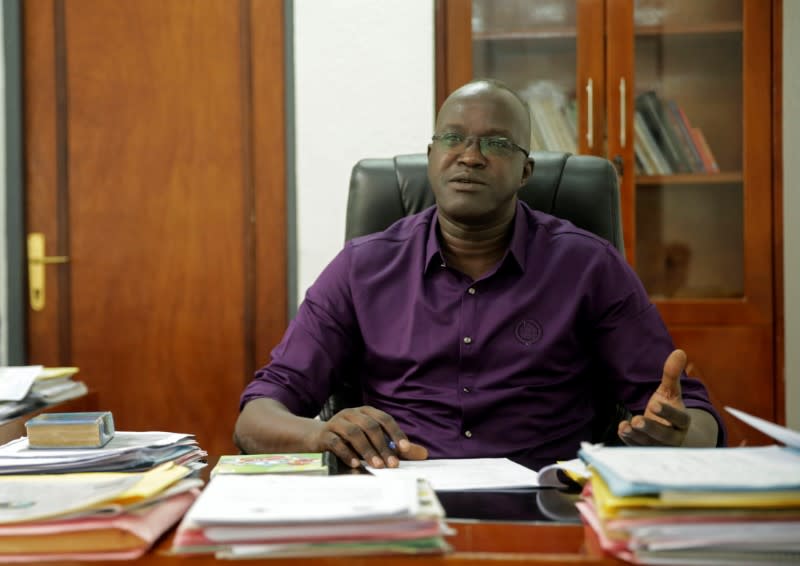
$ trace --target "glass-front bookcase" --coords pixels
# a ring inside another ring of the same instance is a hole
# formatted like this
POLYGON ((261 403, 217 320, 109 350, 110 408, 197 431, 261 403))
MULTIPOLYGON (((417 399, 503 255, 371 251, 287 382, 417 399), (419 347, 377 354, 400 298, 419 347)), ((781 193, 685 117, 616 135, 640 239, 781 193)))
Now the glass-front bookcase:
POLYGON ((531 148, 535 151, 563 151, 604 156, 614 163, 620 178, 626 256, 660 310, 677 344, 689 352, 692 372, 708 381, 715 399, 770 418, 779 418, 780 380, 775 374, 775 338, 773 236, 773 70, 773 2, 766 0, 439 0, 437 4, 437 99, 440 104, 451 90, 473 78, 488 77, 501 79, 520 92, 530 105, 532 120, 531 148), (756 391, 745 395, 745 387, 753 387, 756 391))

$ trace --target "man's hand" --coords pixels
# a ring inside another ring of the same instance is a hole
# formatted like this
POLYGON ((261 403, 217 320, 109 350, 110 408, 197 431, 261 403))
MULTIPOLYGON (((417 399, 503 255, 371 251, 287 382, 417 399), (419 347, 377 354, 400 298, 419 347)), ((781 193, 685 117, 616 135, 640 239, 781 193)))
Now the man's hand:
POLYGON ((687 356, 683 350, 675 350, 668 357, 664 365, 661 384, 649 400, 644 415, 635 416, 629 421, 621 421, 618 426, 618 435, 625 444, 636 446, 650 446, 654 445, 679 446, 683 444, 691 424, 691 415, 683 403, 680 382, 680 377, 687 364, 687 356))
POLYGON ((399 466, 399 458, 411 460, 422 460, 427 458, 427 449, 420 445, 411 443, 395 421, 389 414, 369 406, 344 409, 335 415, 315 432, 316 437, 311 441, 315 451, 330 451, 352 468, 358 467, 362 459, 375 468, 399 466), (396 450, 389 449, 389 441, 395 442, 396 450))

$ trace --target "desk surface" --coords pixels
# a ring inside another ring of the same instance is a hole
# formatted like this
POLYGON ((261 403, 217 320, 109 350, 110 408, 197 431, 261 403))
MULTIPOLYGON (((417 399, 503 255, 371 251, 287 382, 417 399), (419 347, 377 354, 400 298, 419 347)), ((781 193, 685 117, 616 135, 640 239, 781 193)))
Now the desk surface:
MULTIPOLYGON (((579 524, 548 523, 543 521, 562 520, 575 521, 576 517, 566 513, 570 501, 552 490, 517 493, 487 493, 465 492, 440 494, 448 515, 447 523, 457 532, 446 539, 455 551, 444 556, 390 556, 313 558, 313 564, 323 566, 408 566, 424 564, 440 564, 450 566, 467 566, 493 564, 582 564, 601 565, 624 564, 614 559, 604 556, 593 534, 579 524)), ((139 559, 131 562, 120 562, 142 566, 195 566, 227 564, 232 562, 216 560, 212 555, 185 557, 168 555, 173 536, 170 532, 149 552, 139 559)), ((82 397, 46 407, 4 423, 0 428, 0 444, 25 435, 24 422, 41 411, 79 411, 96 410, 96 394, 90 393, 82 397)), ((298 566, 311 562, 309 558, 251 560, 245 563, 261 563, 273 566, 298 566)), ((86 564, 94 566, 99 562, 63 562, 68 565, 86 564)))
MULTIPOLYGON (((320 566, 417 566, 423 564, 439 564, 443 566, 467 566, 513 564, 549 565, 564 564, 605 565, 619 565, 625 563, 603 555, 591 531, 584 536, 584 527, 577 525, 486 522, 464 522, 456 520, 448 522, 458 533, 447 539, 454 549, 454 553, 438 556, 379 556, 369 557, 287 558, 246 560, 243 564, 264 564, 272 566, 299 566, 310 563, 320 566)), ((218 566, 234 562, 217 560, 211 555, 184 557, 167 555, 172 543, 170 535, 157 544, 155 548, 138 560, 120 563, 141 566, 218 566)), ((63 564, 94 566, 98 562, 69 562, 63 564)))

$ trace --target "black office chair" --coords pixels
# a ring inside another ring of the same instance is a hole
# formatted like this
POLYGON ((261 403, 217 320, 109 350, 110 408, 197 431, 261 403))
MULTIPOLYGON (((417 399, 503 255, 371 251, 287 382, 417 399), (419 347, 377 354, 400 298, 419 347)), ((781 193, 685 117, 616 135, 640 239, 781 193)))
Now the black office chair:
MULTIPOLYGON (((530 155, 534 161, 533 173, 519 193, 519 197, 533 208, 568 220, 577 226, 603 237, 624 254, 618 181, 615 169, 607 159, 593 156, 581 156, 557 152, 535 152, 530 155)), ((346 219, 346 240, 383 230, 402 217, 419 212, 433 205, 434 198, 427 179, 427 157, 424 153, 394 157, 361 160, 354 166, 351 176, 346 219)), ((598 416, 593 441, 617 442, 616 428, 619 420, 631 417, 627 409, 604 397, 602 391, 597 391, 598 416)), ((326 420, 341 409, 362 404, 360 384, 350 382, 345 384, 328 399, 320 414, 321 419, 326 420)))

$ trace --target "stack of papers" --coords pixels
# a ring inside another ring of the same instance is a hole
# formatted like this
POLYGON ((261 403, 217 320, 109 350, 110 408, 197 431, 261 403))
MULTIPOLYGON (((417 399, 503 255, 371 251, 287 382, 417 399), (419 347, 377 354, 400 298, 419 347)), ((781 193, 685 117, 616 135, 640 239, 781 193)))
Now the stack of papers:
POLYGON ((585 445, 579 454, 592 469, 592 477, 578 506, 584 521, 595 530, 604 549, 620 558, 642 564, 706 564, 710 563, 751 564, 800 561, 800 434, 734 409, 727 410, 761 431, 783 442, 786 446, 719 448, 714 449, 605 447, 585 445))
POLYGON ((431 487, 412 478, 387 478, 364 475, 318 476, 294 475, 228 475, 216 474, 179 525, 173 543, 173 552, 177 554, 194 554, 213 553, 219 558, 385 554, 425 554, 445 552, 448 548, 442 536, 448 532, 443 522, 444 512, 431 487))
POLYGON ((136 471, 147 470, 165 462, 171 462, 191 467, 206 466, 202 462, 207 453, 200 449, 193 435, 188 434, 161 432, 131 432, 117 431, 113 439, 101 448, 75 449, 34 449, 29 447, 27 437, 22 437, 0 447, 0 474, 55 473, 90 471, 136 471))
POLYGON ((0 563, 60 560, 95 560, 132 559, 142 555, 168 529, 178 522, 199 494, 202 480, 191 477, 203 464, 199 461, 206 456, 191 435, 159 432, 120 432, 103 448, 85 449, 30 449, 25 437, 0 446, 0 563))
POLYGON ((136 558, 146 552, 153 542, 180 519, 198 495, 202 480, 186 478, 192 471, 188 468, 168 463, 144 473, 90 473, 29 475, 0 477, 0 490, 3 500, 0 506, 0 563, 54 560, 95 559, 99 560, 136 558))
POLYGON ((74 379, 79 370, 75 367, 45 368, 39 364, 34 366, 22 366, 0 367, 0 422, 10 419, 43 406, 82 396, 88 391, 87 386, 81 381, 74 379))

